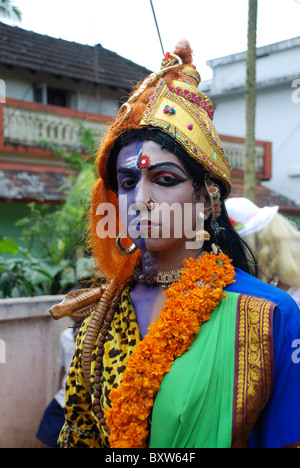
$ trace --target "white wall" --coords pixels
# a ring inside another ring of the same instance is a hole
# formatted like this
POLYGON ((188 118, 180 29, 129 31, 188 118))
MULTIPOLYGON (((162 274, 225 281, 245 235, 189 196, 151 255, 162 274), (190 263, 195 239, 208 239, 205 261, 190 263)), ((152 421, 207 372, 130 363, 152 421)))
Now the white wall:
POLYGON ((42 296, 32 298, 0 299, 0 340, 5 343, 5 363, 0 363, 0 448, 34 448, 39 447, 40 443, 35 436, 45 409, 55 395, 58 385, 59 366, 57 362, 60 336, 61 332, 71 324, 70 319, 63 319, 57 322, 53 320, 48 311, 51 306, 60 302, 64 296, 42 296))
MULTIPOLYGON (((277 80, 277 81, 287 77, 296 77, 300 78, 300 37, 263 47, 257 49, 256 76, 258 84, 262 84, 277 80)), ((214 94, 226 93, 228 90, 232 90, 244 87, 246 78, 246 52, 235 54, 208 61, 208 63, 213 69, 213 78, 211 88, 211 93, 214 94)))

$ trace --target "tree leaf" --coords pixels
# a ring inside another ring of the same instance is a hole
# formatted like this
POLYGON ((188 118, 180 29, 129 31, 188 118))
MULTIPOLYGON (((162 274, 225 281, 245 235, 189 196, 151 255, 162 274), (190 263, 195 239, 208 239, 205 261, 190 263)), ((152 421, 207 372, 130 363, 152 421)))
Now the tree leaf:
POLYGON ((7 238, 3 237, 5 238, 0 239, 0 254, 7 254, 14 255, 20 252, 19 248, 17 244, 13 239, 7 238))

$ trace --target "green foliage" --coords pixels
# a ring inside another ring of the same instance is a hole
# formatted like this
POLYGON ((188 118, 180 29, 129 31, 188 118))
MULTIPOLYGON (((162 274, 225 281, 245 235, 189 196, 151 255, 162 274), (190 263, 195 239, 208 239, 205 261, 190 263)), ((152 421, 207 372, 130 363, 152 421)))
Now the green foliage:
POLYGON ((22 17, 22 14, 18 7, 14 6, 12 0, 0 0, 0 17, 2 17, 5 19, 21 21, 22 17))
POLYGON ((292 222, 296 224, 295 225, 299 228, 297 229, 300 229, 300 218, 298 216, 288 215, 287 214, 287 218, 292 222))
MULTIPOLYGON (((52 294, 53 285, 57 276, 63 273, 64 269, 68 266, 68 261, 62 261, 56 266, 49 264, 31 256, 26 250, 20 249, 19 253, 24 255, 21 257, 15 257, 7 259, 0 257, 0 298, 43 295, 44 294, 52 294)), ((9 249, 8 251, 2 253, 9 253, 9 249)), ((54 293, 56 293, 55 288, 54 289, 54 293)))
POLYGON ((0 254, 7 254, 14 255, 20 252, 19 248, 17 244, 13 239, 7 238, 2 237, 1 239, 0 237, 0 254))
POLYGON ((0 298, 64 293, 79 283, 83 279, 93 276, 93 260, 89 257, 85 239, 92 186, 95 179, 94 169, 95 151, 95 136, 88 130, 82 128, 81 142, 86 151, 88 147, 91 155, 84 159, 80 153, 65 154, 60 149, 47 144, 51 148, 65 160, 70 168, 77 171, 75 175, 68 177, 65 184, 61 189, 65 194, 65 201, 62 206, 56 207, 52 205, 29 203, 30 214, 17 222, 16 224, 22 228, 22 240, 25 247, 19 246, 14 240, 6 238, 0 238, 0 298), (4 253, 6 257, 1 257, 4 253))

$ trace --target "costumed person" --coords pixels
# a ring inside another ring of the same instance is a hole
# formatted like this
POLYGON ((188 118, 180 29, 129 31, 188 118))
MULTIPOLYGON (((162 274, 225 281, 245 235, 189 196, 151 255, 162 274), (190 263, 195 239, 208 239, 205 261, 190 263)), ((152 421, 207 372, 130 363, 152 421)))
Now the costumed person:
POLYGON ((246 242, 250 247, 254 254, 258 263, 260 279, 285 291, 294 298, 300 308, 300 233, 296 225, 284 216, 278 212, 279 206, 266 206, 261 208, 247 198, 241 197, 229 198, 226 202, 226 208, 233 225, 239 234, 246 242))
POLYGON ((77 339, 76 351, 66 386, 66 421, 60 436, 61 447, 118 448, 276 447, 300 445, 300 390, 299 367, 291 358, 293 340, 300 337, 299 309, 289 295, 255 278, 255 261, 250 261, 246 245, 233 228, 226 212, 224 201, 231 191, 230 163, 212 122, 214 109, 210 99, 197 89, 201 78, 192 62, 192 51, 187 41, 181 41, 173 53, 166 53, 160 72, 152 74, 137 86, 119 112, 100 147, 97 161, 99 177, 93 188, 90 237, 95 263, 107 281, 106 285, 72 295, 50 310, 55 319, 65 315, 86 315, 77 339), (114 212, 117 224, 115 234, 109 221, 114 212))

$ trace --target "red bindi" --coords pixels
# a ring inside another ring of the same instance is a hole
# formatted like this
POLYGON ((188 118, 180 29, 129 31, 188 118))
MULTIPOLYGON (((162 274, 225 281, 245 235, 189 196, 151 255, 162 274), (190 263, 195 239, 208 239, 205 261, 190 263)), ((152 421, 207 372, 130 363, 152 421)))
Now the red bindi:
POLYGON ((140 159, 139 165, 140 169, 145 169, 149 166, 150 162, 150 157, 146 154, 144 155, 142 155, 140 159))

